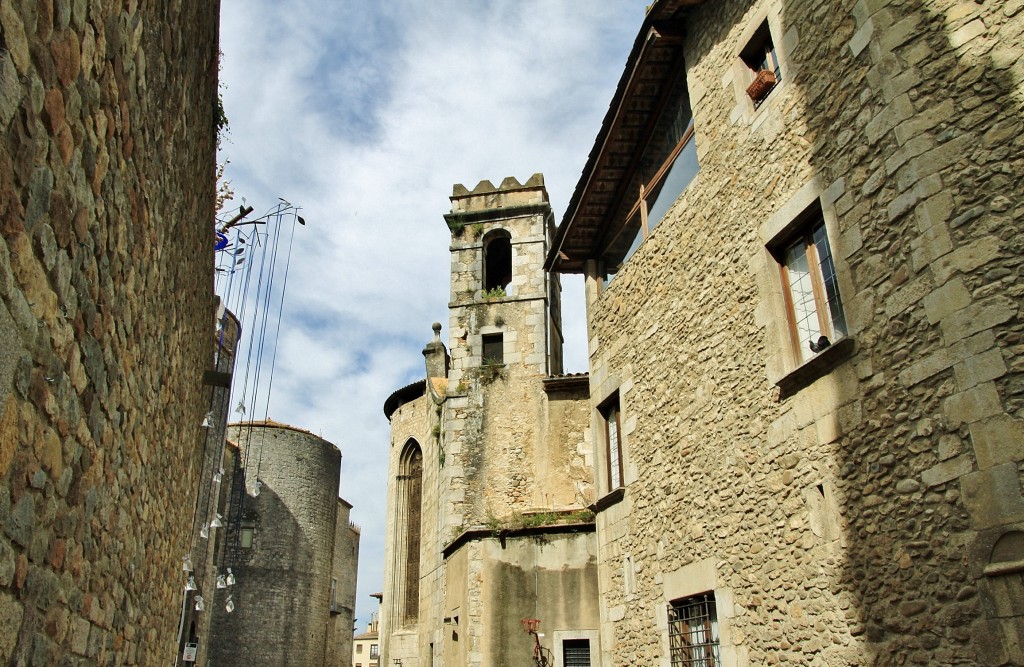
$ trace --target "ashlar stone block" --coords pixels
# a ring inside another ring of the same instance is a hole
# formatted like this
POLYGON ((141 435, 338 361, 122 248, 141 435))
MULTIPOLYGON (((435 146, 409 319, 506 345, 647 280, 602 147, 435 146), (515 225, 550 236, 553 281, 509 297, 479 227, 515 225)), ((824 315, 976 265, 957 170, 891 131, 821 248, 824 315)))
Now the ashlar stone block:
POLYGON ((972 423, 1002 413, 1002 408, 997 390, 994 384, 990 382, 950 396, 944 403, 944 409, 948 420, 951 425, 963 423, 972 423))
POLYGON ((971 425, 970 432, 979 468, 986 469, 1000 464, 1024 461, 1024 423, 1005 414, 1001 414, 971 425))
POLYGON ((1020 482, 1016 464, 1006 463, 986 470, 978 471, 964 476, 960 481, 964 500, 971 516, 971 524, 978 529, 986 529, 1009 523, 1024 521, 1024 498, 1021 494, 1020 482))

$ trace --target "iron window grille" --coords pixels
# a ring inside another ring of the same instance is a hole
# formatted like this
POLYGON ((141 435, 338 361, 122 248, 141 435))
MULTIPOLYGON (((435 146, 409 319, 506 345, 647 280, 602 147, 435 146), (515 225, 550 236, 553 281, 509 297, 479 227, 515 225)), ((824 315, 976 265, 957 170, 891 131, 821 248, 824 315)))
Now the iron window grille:
POLYGON ((720 666, 718 626, 716 607, 713 593, 705 593, 696 596, 672 601, 668 606, 670 663, 672 667, 715 667, 720 666))
POLYGON ((589 639, 568 639, 563 641, 562 645, 563 649, 563 663, 564 667, 591 667, 590 644, 589 639))

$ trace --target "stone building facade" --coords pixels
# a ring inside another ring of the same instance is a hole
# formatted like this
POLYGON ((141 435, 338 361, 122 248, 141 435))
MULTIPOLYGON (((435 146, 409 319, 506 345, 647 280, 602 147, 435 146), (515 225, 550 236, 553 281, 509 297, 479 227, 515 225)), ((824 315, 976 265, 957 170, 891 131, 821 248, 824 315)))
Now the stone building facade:
POLYGON ((190 537, 191 507, 198 481, 203 419, 211 390, 201 382, 211 363, 213 245, 210 230, 214 209, 218 32, 218 2, 192 0, 168 3, 81 2, 5 0, 0 5, 0 360, 0 662, 7 664, 168 664, 173 662, 181 599, 180 567, 190 537))
MULTIPOLYGON (((385 409, 392 422, 388 554, 383 640, 387 658, 406 665, 529 664, 529 656, 502 658, 488 651, 495 635, 512 647, 511 619, 548 603, 554 586, 572 587, 574 623, 590 641, 589 665, 1024 665, 1024 313, 1024 219, 1024 3, 947 0, 659 0, 649 9, 567 212, 546 251, 546 270, 585 275, 590 369, 582 424, 577 388, 554 367, 529 367, 537 383, 504 393, 496 416, 487 338, 507 325, 515 340, 539 340, 489 301, 488 224, 515 206, 487 182, 470 194, 457 187, 449 217, 452 235, 451 368, 439 339, 426 347, 427 379, 393 393, 385 409), (570 385, 562 482, 572 481, 596 515, 596 531, 531 546, 492 513, 522 511, 548 492, 541 475, 520 476, 551 413, 538 409, 552 382, 570 385), (415 538, 419 559, 408 556, 410 504, 423 512, 415 538), (410 618, 404 593, 416 580, 418 613, 410 618), (502 569, 499 561, 542 582, 532 588, 502 569), (577 457, 589 471, 575 478, 577 457)), ((553 662, 566 657, 550 638, 553 662)), ((558 618, 548 607, 537 618, 558 618)))
POLYGON ((361 533, 359 527, 351 521, 352 504, 339 497, 335 526, 329 603, 330 617, 329 615, 325 667, 350 667, 350 659, 353 649, 353 629, 355 625, 355 599, 357 588, 358 556, 361 533))
POLYGON ((523 630, 523 619, 538 619, 547 638, 542 649, 548 657, 559 650, 561 638, 588 641, 597 632, 597 567, 593 517, 585 507, 593 500, 591 446, 586 436, 588 416, 586 376, 561 377, 560 286, 558 276, 542 271, 555 225, 541 174, 522 184, 510 177, 496 187, 486 180, 471 191, 456 184, 450 213, 445 216, 451 233, 450 349, 440 341, 441 324, 434 324, 435 338, 424 348, 426 379, 396 391, 384 405, 391 423, 385 577, 381 623, 381 664, 518 665, 532 660, 536 638, 523 630))
POLYGON ((1020 195, 1024 190, 1024 3, 946 0, 661 0, 646 16, 607 116, 547 260, 549 269, 586 275, 590 364, 590 421, 596 455, 601 665, 698 664, 748 665, 799 664, 1024 664, 1024 499, 1021 494, 1024 465, 1024 252, 1020 195))

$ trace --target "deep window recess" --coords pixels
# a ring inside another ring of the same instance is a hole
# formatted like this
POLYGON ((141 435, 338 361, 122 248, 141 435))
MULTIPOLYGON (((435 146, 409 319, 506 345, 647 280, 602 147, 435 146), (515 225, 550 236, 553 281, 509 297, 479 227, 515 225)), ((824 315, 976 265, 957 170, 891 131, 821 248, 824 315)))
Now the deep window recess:
POLYGON ((252 549, 255 529, 255 522, 250 520, 243 520, 240 525, 239 534, 239 547, 248 549, 252 549))
POLYGON ((660 115, 640 160, 638 176, 630 186, 636 197, 627 213, 625 226, 611 242, 604 254, 605 266, 605 281, 609 282, 660 222, 673 204, 699 171, 694 134, 694 126, 684 73, 680 73, 670 90, 664 109, 660 115))
POLYGON ((585 639, 567 639, 562 641, 563 657, 563 667, 590 667, 591 663, 590 654, 590 640, 585 639))
POLYGON ((370 647, 370 657, 378 657, 379 655, 379 645, 377 644, 371 644, 370 647))
POLYGON ((484 291, 493 292, 497 290, 507 293, 512 277, 512 250, 510 236, 504 232, 499 232, 489 237, 484 246, 484 291))
POLYGON ((782 79, 782 73, 768 23, 766 20, 757 30, 750 41, 740 54, 740 58, 751 72, 751 82, 747 90, 748 95, 754 103, 755 108, 761 104, 782 79))
POLYGON ((608 492, 623 486, 623 468, 621 438, 619 397, 617 393, 601 406, 600 411, 605 423, 608 492))
POLYGON ((848 333, 834 263, 822 215, 818 210, 775 252, 782 274, 787 305, 790 334, 798 360, 801 364, 848 333))
POLYGON ((486 334, 482 336, 482 359, 484 365, 494 365, 503 364, 503 335, 499 333, 497 334, 486 334))
POLYGON ((716 667, 720 666, 718 624, 714 593, 708 592, 699 595, 672 601, 668 606, 669 644, 671 667, 716 667))

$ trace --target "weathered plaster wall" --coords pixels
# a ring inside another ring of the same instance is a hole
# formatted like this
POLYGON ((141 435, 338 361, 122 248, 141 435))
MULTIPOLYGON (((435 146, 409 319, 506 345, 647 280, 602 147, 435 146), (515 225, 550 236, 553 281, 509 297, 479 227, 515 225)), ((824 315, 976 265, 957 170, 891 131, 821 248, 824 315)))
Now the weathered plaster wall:
POLYGON ((208 395, 200 380, 210 365, 213 315, 211 221, 213 216, 218 2, 189 0, 165 3, 2 0, 0 8, 0 386, 0 662, 15 664, 169 664, 174 658, 182 584, 179 559, 187 551, 208 395))
POLYGON ((555 642, 556 632, 595 630, 599 627, 597 564, 596 540, 593 531, 573 534, 518 536, 502 540, 491 538, 481 542, 481 576, 484 617, 480 627, 483 660, 480 664, 507 667, 533 664, 534 638, 523 629, 522 619, 540 619, 541 646, 550 664, 554 664, 554 654, 561 648, 555 642))
POLYGON ((596 401, 618 387, 622 401, 627 490, 623 501, 600 514, 603 650, 606 664, 667 664, 666 602, 712 589, 719 597, 724 664, 1004 664, 1021 658, 1022 623, 1006 602, 1011 582, 981 573, 991 558, 1022 559, 1021 546, 992 551, 998 536, 1024 526, 1021 472, 1024 461, 1024 335, 1021 225, 1024 212, 1012 196, 1024 188, 1021 42, 1024 14, 1022 3, 897 0, 752 2, 705 2, 688 19, 687 72, 702 170, 672 210, 603 293, 588 279, 592 396, 596 401), (781 397, 773 383, 792 369, 777 267, 765 247, 772 237, 816 199, 821 205, 835 256, 854 352, 827 374, 790 397, 781 397), (766 15, 782 60, 783 82, 755 112, 735 80, 736 54, 766 15))

